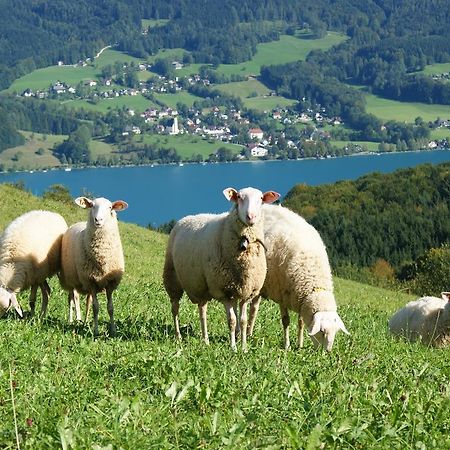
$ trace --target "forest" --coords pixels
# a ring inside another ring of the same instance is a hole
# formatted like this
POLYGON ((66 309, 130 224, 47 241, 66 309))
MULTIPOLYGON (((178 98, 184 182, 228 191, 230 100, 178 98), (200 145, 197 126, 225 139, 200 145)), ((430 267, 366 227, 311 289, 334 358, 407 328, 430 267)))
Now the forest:
POLYGON ((414 168, 398 170, 390 174, 373 173, 362 177, 354 181, 342 181, 331 185, 309 186, 301 184, 293 187, 286 197, 284 205, 297 212, 318 229, 327 247, 332 266, 336 269, 351 265, 359 267, 374 267, 382 261, 398 279, 404 280, 417 277, 432 257, 445 256, 447 264, 440 270, 445 270, 445 275, 439 282, 443 290, 448 282, 450 258, 450 223, 448 219, 450 211, 450 162, 435 166, 428 164, 414 168))

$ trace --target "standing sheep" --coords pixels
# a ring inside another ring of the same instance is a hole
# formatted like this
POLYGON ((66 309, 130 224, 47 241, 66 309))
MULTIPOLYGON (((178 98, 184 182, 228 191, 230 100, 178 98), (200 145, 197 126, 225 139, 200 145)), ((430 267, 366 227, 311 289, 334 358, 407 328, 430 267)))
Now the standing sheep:
POLYGON ((441 298, 435 297, 423 297, 415 301, 411 301, 393 315, 389 322, 389 329, 392 334, 396 336, 402 336, 412 342, 419 340, 426 345, 431 345, 435 347, 443 347, 450 344, 450 292, 441 292, 441 298))
MULTIPOLYGON (((300 216, 286 208, 279 206, 268 205, 263 207, 264 219, 264 236, 266 245, 267 269, 267 276, 261 292, 263 297, 272 299, 279 304, 284 332, 284 345, 286 349, 290 347, 289 332, 289 310, 295 311, 298 315, 298 346, 303 348, 303 328, 305 323, 316 348, 321 345, 329 352, 332 348, 336 333, 341 329, 344 333, 349 334, 338 313, 333 291, 332 275, 325 246, 317 230, 300 216)), ((252 334, 257 312, 259 307, 260 297, 251 303, 248 334, 252 334)))
POLYGON ((38 286, 42 293, 41 318, 46 314, 50 290, 49 286, 46 280, 60 270, 61 254, 61 243, 62 237, 67 228, 67 223, 61 215, 50 211, 36 210, 24 214, 12 221, 4 231, 0 238, 0 295, 3 299, 1 302, 3 306, 10 303, 21 316, 22 312, 16 298, 15 293, 31 288, 30 299, 30 315, 34 314, 38 286))
POLYGON ((85 197, 79 197, 74 201, 80 207, 90 209, 87 222, 80 222, 71 226, 64 235, 62 241, 62 255, 60 281, 63 288, 69 292, 69 321, 71 317, 72 306, 74 303, 77 311, 77 319, 79 319, 79 300, 78 293, 86 294, 86 320, 89 313, 91 303, 93 304, 94 326, 94 334, 98 335, 98 317, 99 307, 97 294, 105 289, 108 303, 107 307, 110 319, 109 330, 111 336, 115 335, 114 311, 112 293, 118 287, 124 272, 124 258, 119 231, 116 212, 127 208, 128 204, 120 199, 112 203, 104 198, 98 198, 91 200, 85 197))
POLYGON ((230 212, 218 215, 210 214, 202 214, 185 217, 176 224, 170 235, 166 253, 163 278, 165 288, 171 300, 176 337, 181 339, 178 316, 180 299, 185 290, 192 302, 198 305, 203 341, 209 342, 206 320, 207 302, 213 298, 218 300, 224 304, 229 326, 231 348, 236 351, 236 312, 238 303, 240 307, 240 325, 242 332, 242 349, 246 351, 247 302, 258 296, 266 275, 266 261, 264 247, 264 237, 261 209, 262 203, 271 203, 279 198, 279 194, 270 190, 265 193, 253 188, 247 188, 237 191, 231 187, 222 191, 226 198, 234 204, 230 212))

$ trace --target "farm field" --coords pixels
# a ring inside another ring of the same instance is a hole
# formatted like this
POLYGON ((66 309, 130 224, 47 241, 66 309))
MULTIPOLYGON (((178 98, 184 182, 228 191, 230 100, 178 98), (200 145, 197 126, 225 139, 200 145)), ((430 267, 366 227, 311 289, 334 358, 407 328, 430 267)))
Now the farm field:
POLYGON ((287 63, 305 59, 308 53, 312 50, 320 49, 324 50, 338 44, 347 38, 341 34, 329 31, 323 39, 309 39, 300 34, 299 37, 285 35, 281 35, 278 41, 260 44, 257 45, 257 50, 251 61, 247 61, 239 64, 219 65, 217 71, 227 76, 231 76, 232 74, 244 76, 251 75, 255 76, 259 75, 262 65, 274 65, 287 63))
POLYGON ((430 130, 430 137, 433 139, 446 139, 446 138, 450 140, 450 128, 437 128, 439 129, 434 129, 430 130))
POLYGON ((7 149, 0 153, 0 163, 5 170, 12 169, 23 169, 27 170, 49 168, 59 166, 60 164, 59 160, 52 155, 51 149, 56 145, 68 137, 64 135, 53 135, 49 134, 45 135, 37 133, 22 131, 26 141, 24 145, 19 146, 7 149))
POLYGON ((437 63, 435 64, 427 65, 421 73, 428 75, 446 73, 450 72, 450 63, 437 63))
POLYGON ((183 159, 190 158, 191 156, 201 154, 205 159, 211 154, 216 152, 220 148, 227 148, 236 154, 241 151, 243 145, 232 144, 212 139, 210 140, 205 140, 198 136, 186 135, 142 135, 138 140, 145 144, 152 144, 162 148, 175 148, 178 154, 183 159))
POLYGON ((188 107, 192 106, 195 101, 201 101, 202 99, 189 93, 185 91, 182 91, 175 94, 168 93, 154 94, 155 99, 156 99, 172 109, 176 109, 178 103, 180 103, 188 106, 188 107))
MULTIPOLYGON (((115 314, 118 330, 117 338, 108 338, 106 300, 100 295, 100 337, 93 338, 89 324, 67 324, 67 297, 55 279, 51 280, 52 293, 46 319, 18 320, 12 315, 0 320, 0 369, 1 401, 0 440, 5 448, 34 449, 39 448, 168 448, 248 449, 253 448, 370 448, 385 449, 450 448, 449 417, 450 391, 448 367, 449 349, 439 350, 393 340, 386 332, 386 321, 396 309, 412 298, 404 293, 380 289, 341 279, 334 279, 339 312, 352 336, 338 335, 332 353, 315 352, 308 337, 304 349, 281 350, 282 335, 278 307, 270 301, 263 301, 247 354, 230 352, 224 309, 218 302, 211 302, 208 314, 211 344, 207 347, 201 342, 197 308, 187 299, 182 299, 180 311, 183 341, 175 342, 169 302, 161 278, 167 236, 131 224, 120 223, 127 269, 121 284, 115 294, 115 314)), ((61 212, 70 224, 85 218, 85 211, 66 203, 40 199, 6 185, 0 185, 0 230, 17 215, 32 209, 47 209, 61 212)), ((23 309, 28 310, 26 292, 19 296, 23 309)), ((151 203, 134 207, 156 207, 151 203)))
POLYGON ((433 105, 421 103, 403 102, 385 99, 374 95, 366 93, 365 95, 366 101, 366 109, 368 113, 371 113, 385 120, 396 120, 402 122, 408 122, 413 123, 415 119, 420 116, 426 121, 435 121, 438 117, 443 118, 450 118, 450 105, 433 105))
POLYGON ((136 114, 156 106, 152 101, 139 94, 131 97, 130 95, 104 99, 100 99, 97 103, 93 103, 87 100, 68 100, 60 103, 63 105, 72 109, 82 109, 105 113, 112 110, 126 108, 135 110, 136 114))

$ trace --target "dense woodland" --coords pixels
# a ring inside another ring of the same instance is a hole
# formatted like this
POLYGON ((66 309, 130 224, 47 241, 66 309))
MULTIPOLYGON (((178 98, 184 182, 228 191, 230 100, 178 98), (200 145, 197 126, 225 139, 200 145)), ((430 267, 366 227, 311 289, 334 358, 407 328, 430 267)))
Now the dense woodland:
POLYGON ((297 185, 287 194, 284 204, 299 213, 318 229, 326 244, 332 265, 336 269, 351 265, 362 267, 376 267, 383 260, 401 280, 415 278, 429 263, 430 258, 445 258, 446 264, 443 268, 445 275, 439 284, 447 284, 449 279, 450 249, 444 246, 450 244, 450 162, 435 166, 426 164, 415 168, 399 170, 391 174, 374 173, 362 177, 354 181, 344 181, 329 185, 315 186, 297 185))

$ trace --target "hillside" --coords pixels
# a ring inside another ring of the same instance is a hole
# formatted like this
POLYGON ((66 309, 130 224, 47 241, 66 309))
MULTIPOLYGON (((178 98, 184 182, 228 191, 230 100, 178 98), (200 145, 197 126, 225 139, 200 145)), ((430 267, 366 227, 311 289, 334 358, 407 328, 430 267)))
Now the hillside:
MULTIPOLYGON (((380 448, 448 448, 450 444, 448 350, 436 350, 394 341, 386 334, 386 323, 392 312, 411 298, 402 293, 379 289, 340 279, 334 280, 341 315, 351 334, 350 338, 339 334, 332 354, 313 351, 308 338, 305 350, 281 351, 282 336, 278 309, 271 302, 263 302, 248 355, 229 351, 224 310, 214 301, 209 307, 211 346, 205 347, 201 342, 196 307, 186 300, 181 303, 182 343, 175 343, 169 302, 161 283, 164 249, 167 237, 123 222, 120 226, 128 270, 114 298, 119 337, 111 339, 106 336, 106 301, 100 297, 100 337, 94 340, 87 326, 66 324, 67 301, 54 279, 48 317, 42 321, 19 321, 12 317, 0 320, 0 379, 2 388, 0 396, 0 440, 4 448, 23 448, 200 448, 380 448)), ((0 185, 0 229, 20 213, 37 207, 60 211, 71 224, 85 215, 73 205, 40 199, 6 185, 0 185)), ((27 309, 26 294, 22 294, 20 303, 27 309)))
MULTIPOLYGON (((435 166, 428 164, 409 169, 402 169, 389 174, 372 173, 353 181, 343 181, 328 185, 315 186, 297 185, 287 194, 284 204, 303 216, 319 230, 329 250, 330 259, 334 268, 352 265, 360 267, 373 267, 381 260, 387 263, 393 276, 394 268, 401 278, 412 276, 420 259, 433 248, 438 248, 450 242, 450 227, 448 221, 450 206, 450 163, 444 163, 435 166)), ((439 289, 445 290, 448 280, 448 274, 435 285, 435 294, 440 293, 439 289)), ((444 253, 449 261, 450 255, 447 249, 444 253)))

